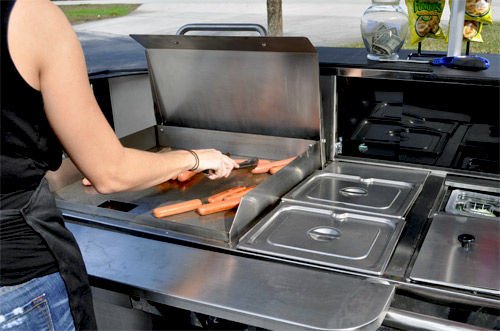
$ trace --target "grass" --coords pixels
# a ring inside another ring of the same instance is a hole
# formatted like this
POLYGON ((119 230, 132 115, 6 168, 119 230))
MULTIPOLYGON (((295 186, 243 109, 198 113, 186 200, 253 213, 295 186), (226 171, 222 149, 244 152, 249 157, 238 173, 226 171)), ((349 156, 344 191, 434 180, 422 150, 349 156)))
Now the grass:
MULTIPOLYGON (((500 23, 497 22, 492 25, 484 25, 481 34, 484 42, 470 42, 470 53, 483 53, 496 54, 500 53, 500 23)), ((445 43, 445 39, 439 39, 427 38, 422 41, 422 51, 447 51, 447 44, 445 43)), ((402 49, 417 50, 419 44, 410 45, 408 36, 402 48, 402 49)), ((341 46, 338 47, 347 47, 362 48, 366 47, 360 42, 341 46)), ((462 53, 465 53, 466 43, 463 41, 463 46, 462 53)))
POLYGON ((113 18, 124 16, 128 14, 141 5, 137 4, 113 4, 97 5, 86 4, 82 5, 59 5, 59 8, 64 12, 71 24, 80 23, 104 19, 113 18))

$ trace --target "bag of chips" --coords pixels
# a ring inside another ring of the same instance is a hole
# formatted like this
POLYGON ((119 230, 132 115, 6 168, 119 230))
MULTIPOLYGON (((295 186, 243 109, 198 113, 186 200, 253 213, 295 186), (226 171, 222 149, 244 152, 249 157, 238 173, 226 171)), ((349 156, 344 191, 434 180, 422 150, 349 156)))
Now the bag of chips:
MULTIPOLYGON (((463 35, 463 39, 467 41, 479 42, 483 42, 481 35, 481 31, 484 24, 492 24, 491 11, 491 0, 466 0, 465 17, 464 22, 463 35)), ((450 0, 450 8, 451 8, 453 0, 450 0)), ((449 36, 449 30, 448 34, 446 42, 448 42, 449 36)))
MULTIPOLYGON (((486 24, 492 24, 491 9, 491 0, 466 0, 465 20, 471 20, 486 24)), ((451 7, 452 0, 450 0, 450 5, 451 7)))
POLYGON ((410 35, 410 44, 413 45, 428 37, 443 39, 445 38, 444 34, 440 26, 441 16, 443 12, 445 4, 445 0, 406 0, 407 10, 408 8, 410 35))
POLYGON ((471 41, 479 42, 483 42, 483 40, 481 36, 481 32, 483 24, 483 23, 471 20, 465 20, 464 22, 463 35, 464 40, 471 41))

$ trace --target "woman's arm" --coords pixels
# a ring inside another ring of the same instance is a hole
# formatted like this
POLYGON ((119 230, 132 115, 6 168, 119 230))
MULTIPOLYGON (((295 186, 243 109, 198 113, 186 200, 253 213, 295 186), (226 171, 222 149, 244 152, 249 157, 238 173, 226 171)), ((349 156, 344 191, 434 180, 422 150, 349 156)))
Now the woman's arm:
MULTIPOLYGON (((79 169, 93 184, 100 193, 109 193, 119 191, 143 189, 161 183, 194 166, 196 159, 189 151, 176 151, 165 153, 151 153, 123 147, 105 118, 96 101, 89 83, 83 51, 76 35, 62 11, 48 0, 18 0, 13 10, 9 24, 8 39, 10 52, 16 66, 23 77, 33 88, 41 91, 48 120, 67 153, 79 169)), ((196 150, 200 162, 197 171, 208 169, 213 170, 209 178, 214 179, 228 176, 236 163, 216 150, 196 150)))

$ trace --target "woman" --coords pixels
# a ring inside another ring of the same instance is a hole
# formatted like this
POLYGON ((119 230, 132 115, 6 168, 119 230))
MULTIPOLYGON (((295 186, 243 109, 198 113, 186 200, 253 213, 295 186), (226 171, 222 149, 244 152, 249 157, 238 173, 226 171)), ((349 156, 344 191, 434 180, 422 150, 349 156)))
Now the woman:
POLYGON ((79 41, 63 13, 48 0, 1 0, 2 26, 1 35, 1 115, 0 130, 1 136, 0 165, 1 179, 0 202, 0 329, 96 329, 91 296, 83 260, 73 237, 66 229, 44 177, 47 170, 56 170, 61 164, 62 148, 66 152, 79 169, 100 193, 106 194, 115 192, 144 189, 166 181, 186 170, 201 171, 210 169, 209 179, 226 178, 237 164, 216 150, 176 151, 165 153, 151 153, 123 147, 102 114, 89 85, 84 57, 79 41))

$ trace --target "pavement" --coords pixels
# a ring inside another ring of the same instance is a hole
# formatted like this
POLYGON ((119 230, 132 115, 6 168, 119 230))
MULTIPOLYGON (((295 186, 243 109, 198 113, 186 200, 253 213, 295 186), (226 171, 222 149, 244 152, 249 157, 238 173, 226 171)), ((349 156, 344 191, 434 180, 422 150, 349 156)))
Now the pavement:
MULTIPOLYGON (((267 13, 266 0, 88 0, 84 1, 54 1, 57 5, 71 4, 132 3, 142 5, 127 16, 78 24, 73 26, 77 33, 88 35, 93 33, 126 36, 130 34, 175 34, 182 25, 193 23, 254 23, 259 24, 267 28, 267 13)), ((314 46, 339 46, 363 41, 360 34, 360 19, 364 12, 371 5, 371 0, 282 0, 283 28, 284 36, 306 36, 314 46)), ((500 23, 500 1, 493 1, 492 6, 493 20, 500 23)), ((443 23, 447 23, 449 19, 448 1, 442 17, 443 23)), ((401 5, 406 8, 405 2, 401 0, 401 5)))

